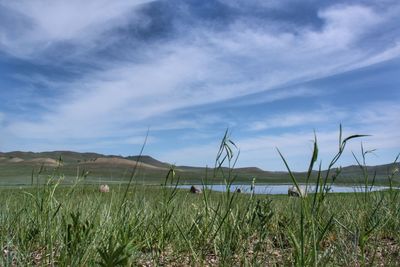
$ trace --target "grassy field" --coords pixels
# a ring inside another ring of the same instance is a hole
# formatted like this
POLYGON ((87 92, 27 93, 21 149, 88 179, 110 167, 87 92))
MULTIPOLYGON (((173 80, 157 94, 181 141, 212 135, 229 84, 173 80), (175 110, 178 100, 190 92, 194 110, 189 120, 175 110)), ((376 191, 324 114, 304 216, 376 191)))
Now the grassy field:
MULTIPOLYGON (((40 173, 40 183, 45 183, 48 177, 61 174, 64 178, 63 184, 72 184, 77 176, 86 173, 85 184, 96 184, 104 182, 115 183, 128 183, 133 169, 135 169, 135 179, 136 183, 158 185, 162 183, 171 165, 167 163, 158 161, 148 156, 133 156, 129 157, 113 156, 90 153, 82 153, 67 151, 56 151, 39 153, 25 152, 16 152, 0 153, 0 186, 32 185, 31 173, 36 177, 40 173), (138 160, 139 165, 135 166, 138 160)), ((292 179, 287 171, 275 172, 262 170, 256 167, 234 168, 235 183, 246 184, 251 184, 254 178, 260 184, 268 184, 291 183, 292 179)), ((215 170, 213 165, 208 168, 184 166, 174 166, 175 174, 180 177, 180 182, 186 184, 200 184, 207 177, 209 183, 223 183, 224 176, 219 172, 214 176, 215 170)), ((363 169, 356 165, 341 168, 341 175, 336 178, 336 184, 356 184, 363 183, 363 169)), ((374 177, 375 184, 387 184, 387 177, 395 166, 400 167, 399 163, 375 166, 369 166, 365 169, 370 177, 374 177)), ((307 172, 294 172, 299 182, 306 183, 307 172)), ((314 170, 309 182, 315 182, 318 172, 314 170)), ((220 167, 226 173, 231 171, 225 166, 220 167)), ((321 174, 326 175, 326 169, 321 174)))
MULTIPOLYGON (((7 186, 32 185, 32 174, 33 172, 35 182, 38 173, 40 173, 40 183, 46 183, 47 179, 55 174, 62 174, 64 184, 73 184, 77 176, 86 173, 88 174, 83 182, 87 184, 98 184, 103 182, 114 183, 128 183, 134 166, 130 166, 106 164, 79 164, 67 162, 61 167, 47 166, 42 167, 40 163, 9 163, 0 161, 0 186, 7 186)), ((252 168, 234 169, 235 183, 246 184, 251 184, 254 178, 260 184, 269 184, 292 183, 291 179, 288 172, 270 172, 258 170, 252 168)), ((223 176, 215 177, 212 176, 214 169, 183 167, 175 167, 175 174, 180 177, 180 182, 184 184, 201 184, 208 174, 208 182, 220 184, 223 180, 223 176)), ((136 183, 160 185, 163 182, 169 167, 168 164, 165 168, 159 169, 144 168, 139 166, 136 170, 135 179, 136 183)), ((363 174, 362 170, 357 166, 343 168, 341 175, 336 178, 336 184, 359 184, 364 182, 362 178, 363 174)), ((387 185, 388 181, 387 177, 391 169, 396 165, 388 164, 384 166, 368 166, 368 175, 372 178, 376 172, 375 184, 387 185)), ((302 183, 306 182, 307 172, 293 173, 298 177, 298 181, 302 183)), ((315 170, 309 182, 316 182, 317 172, 315 170)), ((227 168, 224 172, 230 172, 227 168)), ((393 181, 399 185, 399 181, 393 181)), ((396 166, 400 167, 397 162, 396 166)))
MULTIPOLYGON (((386 178, 390 189, 384 191, 370 192, 375 183, 375 177, 370 175, 365 164, 365 157, 369 151, 362 151, 363 158, 357 161, 363 174, 360 179, 364 182, 364 193, 332 194, 329 187, 340 178, 341 169, 333 167, 343 152, 347 141, 358 136, 352 136, 339 141, 338 153, 333 156, 329 169, 323 171, 313 171, 318 155, 318 149, 316 141, 308 170, 302 178, 308 184, 316 184, 316 191, 304 197, 272 196, 229 192, 219 193, 206 190, 199 194, 193 194, 176 186, 180 183, 178 174, 173 167, 166 172, 163 185, 143 185, 136 168, 127 176, 128 184, 113 184, 109 193, 101 193, 95 185, 86 185, 86 172, 78 174, 72 185, 65 185, 65 177, 60 169, 56 168, 51 174, 36 173, 31 180, 31 186, 0 189, 0 266, 52 265, 63 266, 294 266, 400 266, 400 191, 392 186, 399 180, 398 169, 394 168, 386 178)), ((236 179, 234 166, 236 161, 232 147, 233 143, 225 135, 218 153, 214 171, 208 174, 212 181, 219 179, 227 184, 227 189, 236 179)), ((299 180, 287 165, 289 178, 293 185, 299 189, 299 180)))
POLYGON ((53 182, 37 188, 13 189, 0 190, 0 244, 2 251, 0 266, 52 265, 67 266, 79 266, 98 265, 107 266, 210 265, 214 266, 247 265, 296 265, 300 266, 317 265, 347 266, 372 265, 398 266, 400 262, 400 206, 399 191, 351 194, 327 194, 322 200, 323 194, 310 195, 306 198, 290 198, 286 196, 260 196, 248 194, 205 192, 201 194, 191 194, 187 191, 155 186, 132 186, 127 192, 125 187, 111 187, 111 193, 99 193, 96 186, 59 187, 53 182))

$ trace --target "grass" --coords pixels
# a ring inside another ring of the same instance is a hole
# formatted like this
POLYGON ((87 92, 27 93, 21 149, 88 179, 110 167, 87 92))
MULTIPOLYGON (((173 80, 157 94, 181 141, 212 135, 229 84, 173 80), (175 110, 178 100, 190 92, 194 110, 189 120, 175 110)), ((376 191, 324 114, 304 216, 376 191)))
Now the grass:
MULTIPOLYGON (((60 170, 56 170, 50 175, 35 174, 32 187, 0 189, 0 266, 48 265, 67 266, 171 266, 175 265, 248 266, 326 266, 367 266, 371 265, 400 266, 400 192, 392 187, 385 191, 373 192, 369 191, 374 185, 374 177, 366 170, 365 157, 369 154, 363 151, 362 159, 358 159, 359 167, 364 172, 364 193, 334 194, 328 190, 340 174, 340 168, 333 167, 344 150, 347 142, 360 136, 340 138, 338 152, 332 159, 330 168, 325 172, 312 171, 318 159, 318 145, 315 139, 307 181, 317 185, 316 191, 303 198, 234 193, 228 190, 236 178, 233 169, 238 157, 235 145, 226 133, 219 148, 215 168, 206 175, 203 184, 209 183, 208 177, 223 177, 227 187, 227 192, 219 193, 206 190, 201 194, 193 194, 177 188, 180 178, 173 167, 166 173, 163 186, 148 186, 136 183, 137 174, 134 170, 128 185, 112 185, 110 193, 99 193, 97 186, 81 185, 85 180, 85 172, 78 175, 73 186, 62 186, 65 178, 60 170), (47 180, 45 184, 35 183, 41 179, 47 180)), ((387 177, 391 185, 398 180, 398 172, 394 171, 387 177)), ((290 172, 293 185, 300 186, 295 173, 290 172)))
MULTIPOLYGON (((33 169, 35 173, 41 172, 41 179, 40 183, 46 183, 47 177, 54 175, 54 167, 47 165, 43 166, 39 159, 47 159, 56 163, 61 157, 63 165, 58 169, 65 178, 62 183, 72 185, 78 172, 87 171, 90 173, 82 183, 89 184, 97 184, 106 182, 116 184, 129 182, 134 162, 139 156, 131 157, 109 156, 90 153, 82 153, 63 151, 56 151, 54 152, 31 153, 29 152, 18 152, 0 153, 0 186, 10 186, 31 184, 31 173, 33 169), (20 158, 22 162, 9 162, 14 158, 20 158), (131 165, 125 165, 130 159, 131 165), (101 158, 100 162, 96 161, 101 158), (118 160, 123 161, 118 163, 118 160)), ((235 183, 246 184, 250 184, 254 178, 258 184, 268 184, 293 183, 287 172, 278 172, 264 171, 254 167, 252 168, 237 168, 233 170, 235 174, 235 183)), ((168 171, 169 165, 158 161, 148 156, 141 156, 141 161, 147 166, 152 165, 152 168, 140 165, 136 170, 135 183, 150 184, 159 185, 164 182, 165 175, 168 171)), ((201 184, 201 179, 205 178, 206 169, 199 167, 176 166, 175 171, 176 175, 180 177, 181 183, 192 184, 201 184)), ((337 177, 335 184, 355 184, 364 183, 363 178, 364 172, 357 166, 348 166, 341 169, 341 175, 337 177)), ((369 166, 367 171, 370 176, 375 176, 375 183, 382 185, 388 184, 387 173, 393 167, 391 164, 376 166, 369 166)), ((214 183, 221 184, 225 180, 220 170, 216 176, 212 175, 214 172, 212 168, 208 170, 209 174, 207 178, 210 183, 214 183)), ((298 181, 302 183, 306 183, 307 172, 294 172, 298 181)), ((315 170, 308 181, 315 183, 317 175, 315 170)), ((229 166, 220 166, 225 167, 224 172, 229 173, 229 166)), ((400 163, 396 165, 400 168, 400 163)))

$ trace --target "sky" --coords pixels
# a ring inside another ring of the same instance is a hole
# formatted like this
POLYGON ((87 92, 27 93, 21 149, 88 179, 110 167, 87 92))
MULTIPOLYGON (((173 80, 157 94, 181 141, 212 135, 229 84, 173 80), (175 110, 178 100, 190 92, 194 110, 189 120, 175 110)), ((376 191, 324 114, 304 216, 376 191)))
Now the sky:
POLYGON ((78 1, 24 0, 14 1, 0 0, 0 151, 37 151, 70 150, 128 156, 138 154, 148 132, 144 153, 166 162, 179 165, 212 166, 225 130, 229 129, 230 137, 238 147, 238 167, 254 166, 267 170, 284 170, 284 165, 277 152, 278 147, 294 170, 305 170, 308 165, 315 131, 320 151, 319 160, 325 167, 338 149, 339 124, 343 125, 343 135, 366 134, 370 136, 350 141, 339 164, 344 166, 355 164, 352 152, 359 156, 362 147, 376 150, 367 157, 367 165, 391 163, 400 151, 400 4, 399 0, 365 1, 332 1, 310 0, 297 1, 227 0, 123 0, 117 1, 95 0, 78 1))

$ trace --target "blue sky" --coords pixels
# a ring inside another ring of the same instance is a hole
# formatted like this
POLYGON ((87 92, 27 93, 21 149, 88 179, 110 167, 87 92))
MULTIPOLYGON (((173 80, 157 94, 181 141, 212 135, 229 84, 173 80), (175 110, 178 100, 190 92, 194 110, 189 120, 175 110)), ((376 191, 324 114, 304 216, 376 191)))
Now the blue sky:
MULTIPOLYGON (((396 1, 340 1, 184 0, 153 1, 147 0, 119 1, 91 0, 49 1, 6 1, 0 0, 0 151, 46 151, 57 150, 91 151, 109 154, 130 155, 138 153, 148 128, 150 132, 145 153, 161 160, 180 165, 212 166, 222 136, 226 128, 230 129, 232 138, 241 150, 238 166, 256 166, 268 170, 283 170, 284 166, 276 151, 278 146, 295 170, 305 170, 311 152, 314 129, 320 145, 320 159, 325 166, 337 149, 339 123, 343 124, 344 134, 370 134, 361 141, 366 148, 377 151, 366 160, 371 165, 391 162, 400 151, 400 22, 400 3, 396 1)), ((350 152, 360 153, 361 139, 350 143, 340 165, 355 164, 350 152)))

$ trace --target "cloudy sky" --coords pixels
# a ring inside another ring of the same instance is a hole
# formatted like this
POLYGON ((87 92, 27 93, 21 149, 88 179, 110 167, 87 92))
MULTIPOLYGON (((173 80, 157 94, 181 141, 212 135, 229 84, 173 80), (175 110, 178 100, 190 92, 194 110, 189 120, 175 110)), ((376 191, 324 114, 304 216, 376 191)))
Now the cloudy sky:
POLYGON ((351 143, 341 165, 355 164, 350 152, 359 153, 361 142, 368 149, 378 149, 366 161, 371 164, 390 163, 400 151, 400 6, 399 0, 365 1, 338 1, 186 0, 151 1, 147 0, 116 1, 96 0, 40 1, 22 0, 18 1, 0 0, 0 151, 28 151, 70 150, 122 155, 138 154, 148 128, 150 132, 145 153, 161 160, 180 165, 212 166, 221 136, 228 127, 240 151, 238 166, 257 166, 267 170, 283 170, 284 166, 275 150, 277 146, 296 170, 305 170, 312 147, 313 131, 317 134, 321 152, 320 159, 326 165, 337 149, 339 124, 343 124, 344 134, 368 134, 372 136, 351 143))

